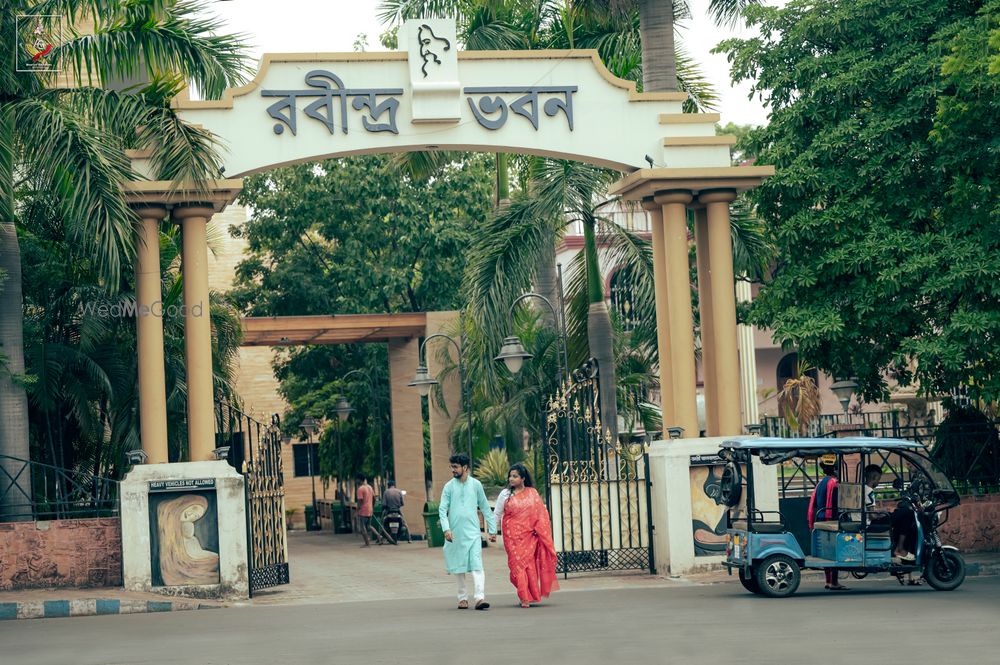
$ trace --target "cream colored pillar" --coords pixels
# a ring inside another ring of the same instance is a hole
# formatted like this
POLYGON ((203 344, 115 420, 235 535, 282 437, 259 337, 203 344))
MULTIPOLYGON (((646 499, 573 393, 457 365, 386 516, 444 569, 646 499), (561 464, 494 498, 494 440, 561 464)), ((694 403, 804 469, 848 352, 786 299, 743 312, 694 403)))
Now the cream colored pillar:
POLYGON ((653 264, 657 335, 662 418, 665 425, 675 422, 674 402, 668 305, 667 267, 664 235, 662 207, 651 199, 646 199, 642 205, 649 215, 652 238, 653 264))
MULTIPOLYGON (((432 391, 429 406, 430 447, 432 482, 430 496, 431 500, 439 500, 444 484, 452 478, 449 462, 452 453, 451 434, 454 424, 461 410, 461 389, 457 370, 453 372, 445 379, 441 379, 442 364, 438 359, 439 352, 445 351, 453 364, 457 364, 454 347, 445 339, 437 338, 430 343, 425 350, 428 369, 431 376, 441 380, 441 390, 448 413, 438 407, 432 391)), ((459 317, 459 312, 428 312, 426 332, 428 336, 435 333, 453 334, 456 330, 459 317)))
MULTIPOLYGON (((745 324, 738 324, 738 350, 740 358, 741 396, 743 426, 759 423, 759 413, 756 390, 757 386, 756 360, 753 327, 745 324)), ((736 281, 736 298, 739 303, 750 303, 752 299, 752 292, 750 283, 744 279, 736 281)))
POLYGON ((425 533, 422 512, 424 503, 427 499, 424 468, 423 426, 421 398, 416 389, 407 385, 414 377, 418 363, 419 339, 389 340, 388 347, 389 355, 390 391, 394 469, 393 477, 398 488, 407 492, 403 509, 403 514, 411 533, 416 535, 425 533))
POLYGON ((736 195, 733 190, 710 190, 700 193, 699 200, 707 206, 712 302, 714 325, 714 343, 713 347, 717 390, 719 435, 724 436, 740 434, 742 430, 739 395, 739 360, 737 350, 736 307, 729 205, 736 195))
POLYGON ((180 223, 182 234, 182 262, 185 335, 185 362, 188 394, 187 407, 189 461, 214 460, 215 436, 214 401, 207 256, 206 226, 214 211, 208 206, 192 205, 176 207, 171 217, 180 223))
POLYGON ((163 321, 159 240, 160 223, 167 215, 167 208, 160 206, 137 206, 135 210, 139 217, 137 228, 137 252, 135 272, 136 286, 138 376, 139 393, 140 437, 142 449, 147 455, 146 464, 168 463, 168 451, 163 321))
POLYGON ((694 438, 700 435, 696 407, 696 371, 695 364, 692 307, 690 288, 686 207, 692 200, 691 192, 674 190, 658 193, 653 200, 662 206, 665 254, 668 271, 667 278, 669 322, 674 401, 674 423, 665 422, 664 427, 678 425, 684 428, 683 437, 694 438))
POLYGON ((706 425, 706 436, 715 436, 719 435, 717 387, 714 353, 704 351, 714 347, 714 320, 712 308, 711 276, 709 256, 708 223, 707 211, 702 207, 695 211, 696 265, 697 269, 702 356, 706 425))

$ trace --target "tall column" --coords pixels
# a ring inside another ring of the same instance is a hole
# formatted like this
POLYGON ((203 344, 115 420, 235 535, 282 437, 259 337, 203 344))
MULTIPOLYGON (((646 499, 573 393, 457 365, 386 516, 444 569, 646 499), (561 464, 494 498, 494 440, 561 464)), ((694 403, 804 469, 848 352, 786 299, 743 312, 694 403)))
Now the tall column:
POLYGON ((646 199, 642 205, 649 215, 652 237, 654 288, 656 316, 662 420, 665 427, 675 422, 670 333, 668 306, 667 268, 662 207, 651 199, 646 199))
POLYGON ((189 461, 214 460, 213 452, 215 444, 214 400, 207 258, 206 226, 214 211, 211 207, 196 204, 175 208, 171 217, 180 223, 182 232, 182 266, 185 336, 185 363, 187 383, 187 414, 189 461))
MULTIPOLYGON (((756 360, 753 327, 745 324, 738 324, 738 350, 740 358, 741 397, 743 425, 759 423, 759 413, 756 390, 757 386, 756 360)), ((752 301, 752 293, 750 283, 744 279, 736 281, 736 298, 739 303, 748 303, 752 301)))
POLYGON ((165 207, 160 206, 136 207, 140 220, 137 226, 136 289, 138 374, 141 447, 147 456, 146 464, 168 463, 168 450, 163 323, 159 236, 160 224, 167 214, 165 207))
POLYGON ((711 274, 709 256, 708 223, 707 211, 702 207, 695 211, 696 262, 697 268, 703 375, 706 424, 706 435, 717 436, 719 432, 718 413, 717 385, 714 353, 704 351, 714 347, 714 318, 712 309, 711 274))
POLYGON ((419 339, 391 339, 388 344, 393 457, 394 461, 394 478, 398 488, 407 492, 403 515, 412 534, 424 534, 425 530, 422 515, 423 505, 426 499, 424 463, 423 426, 421 397, 416 389, 407 385, 414 377, 418 363, 419 339))
POLYGON ((688 236, 686 217, 686 205, 692 201, 691 192, 674 190, 658 193, 653 200, 662 206, 665 255, 668 270, 667 279, 669 321, 674 401, 674 423, 664 423, 665 427, 672 424, 684 427, 684 438, 694 438, 700 435, 696 407, 696 372, 695 363, 692 306, 690 291, 688 236))
POLYGON ((739 362, 737 350, 736 309, 729 203, 735 199, 735 190, 710 190, 701 193, 699 199, 707 207, 713 319, 714 318, 714 344, 711 350, 714 354, 717 391, 719 435, 734 435, 742 432, 739 396, 739 362))
MULTIPOLYGON (((441 380, 440 386, 448 413, 438 407, 436 399, 429 398, 430 453, 431 461, 432 485, 430 496, 432 500, 439 500, 444 484, 452 478, 449 462, 452 453, 451 434, 454 424, 461 411, 461 391, 458 372, 454 371, 445 379, 440 378, 442 364, 438 359, 438 354, 444 349, 453 364, 457 364, 454 347, 445 339, 439 338, 432 341, 425 350, 428 369, 430 375, 441 380)), ((440 332, 451 334, 456 332, 459 312, 428 312, 426 334, 429 335, 440 332)), ((461 450, 465 453, 466 446, 462 445, 461 450)))

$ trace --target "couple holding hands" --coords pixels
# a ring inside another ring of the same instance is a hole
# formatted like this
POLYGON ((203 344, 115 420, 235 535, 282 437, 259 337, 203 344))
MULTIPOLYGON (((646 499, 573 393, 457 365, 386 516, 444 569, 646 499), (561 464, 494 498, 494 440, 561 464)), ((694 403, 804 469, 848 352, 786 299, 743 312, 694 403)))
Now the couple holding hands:
POLYGON ((497 526, 502 531, 511 581, 515 587, 522 609, 539 602, 559 586, 556 580, 556 554, 552 538, 550 518, 544 503, 534 487, 530 474, 522 464, 513 464, 508 474, 508 485, 498 497, 495 510, 491 512, 481 483, 470 475, 470 460, 465 454, 456 454, 449 459, 453 477, 443 488, 439 510, 440 523, 445 537, 444 553, 447 572, 456 575, 458 583, 458 609, 470 608, 466 577, 470 573, 473 579, 473 608, 484 611, 490 607, 485 598, 485 577, 483 569, 481 533, 478 512, 483 513, 491 543, 496 541, 497 526))

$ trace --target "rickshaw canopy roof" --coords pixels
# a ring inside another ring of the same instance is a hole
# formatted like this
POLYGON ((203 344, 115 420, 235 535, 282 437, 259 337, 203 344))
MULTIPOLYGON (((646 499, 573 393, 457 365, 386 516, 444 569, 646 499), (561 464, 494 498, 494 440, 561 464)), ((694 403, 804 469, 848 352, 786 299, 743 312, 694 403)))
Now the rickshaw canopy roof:
POLYGON ((845 454, 879 450, 902 450, 923 451, 925 446, 915 442, 899 439, 871 437, 819 438, 739 437, 724 441, 721 446, 723 449, 748 451, 752 454, 777 454, 784 458, 799 456, 812 457, 827 453, 845 454))

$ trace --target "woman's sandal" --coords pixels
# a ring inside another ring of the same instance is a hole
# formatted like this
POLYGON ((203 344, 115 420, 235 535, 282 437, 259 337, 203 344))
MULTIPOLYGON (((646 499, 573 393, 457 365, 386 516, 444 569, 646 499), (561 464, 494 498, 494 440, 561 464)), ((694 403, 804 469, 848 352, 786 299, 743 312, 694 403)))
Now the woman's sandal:
POLYGON ((850 588, 843 585, 827 585, 825 589, 832 591, 846 591, 850 588))
POLYGON ((520 603, 520 607, 523 608, 529 608, 531 607, 529 603, 520 603))
POLYGON ((922 580, 918 579, 910 579, 905 583, 909 586, 922 586, 922 580))

